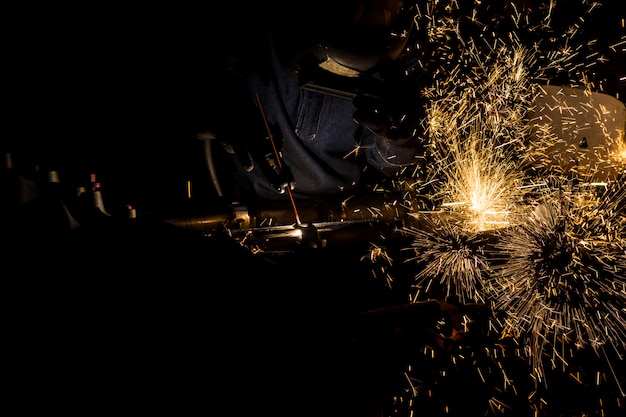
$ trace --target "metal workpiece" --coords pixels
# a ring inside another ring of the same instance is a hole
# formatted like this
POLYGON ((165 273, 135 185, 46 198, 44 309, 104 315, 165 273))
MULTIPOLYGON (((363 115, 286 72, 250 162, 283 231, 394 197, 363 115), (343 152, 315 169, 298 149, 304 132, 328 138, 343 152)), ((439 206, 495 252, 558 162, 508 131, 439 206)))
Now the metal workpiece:
POLYGON ((214 214, 208 214, 205 216, 199 216, 183 218, 174 218, 166 219, 165 222, 187 230, 195 230, 199 231, 208 230, 212 230, 231 221, 231 217, 229 213, 216 213, 214 214))
POLYGON ((354 196, 343 200, 305 201, 297 201, 296 210, 287 202, 269 202, 259 206, 251 206, 235 203, 222 212, 187 218, 174 218, 166 221, 184 229, 201 232, 209 237, 227 230, 230 236, 244 245, 259 251, 286 251, 303 248, 321 248, 335 245, 364 242, 401 236, 400 230, 408 225, 416 224, 415 219, 409 215, 409 209, 401 204, 402 200, 393 194, 380 192, 362 196, 354 196))
MULTIPOLYGON (((403 236, 401 232, 400 221, 388 220, 357 220, 351 221, 328 222, 286 225, 269 227, 263 227, 244 230, 230 230, 231 236, 254 251, 263 252, 286 252, 303 249, 314 249, 376 241, 383 239, 390 239, 403 236)), ((211 236, 214 232, 208 232, 206 236, 211 236)))
POLYGON ((192 217, 167 219, 167 222, 186 229, 202 231, 209 231, 219 226, 234 230, 260 229, 301 224, 331 223, 390 220, 407 218, 410 209, 403 205, 403 200, 394 194, 386 193, 373 193, 369 195, 355 196, 340 200, 315 200, 296 201, 297 215, 292 205, 285 201, 275 202, 266 202, 261 205, 249 205, 235 202, 221 212, 192 217))

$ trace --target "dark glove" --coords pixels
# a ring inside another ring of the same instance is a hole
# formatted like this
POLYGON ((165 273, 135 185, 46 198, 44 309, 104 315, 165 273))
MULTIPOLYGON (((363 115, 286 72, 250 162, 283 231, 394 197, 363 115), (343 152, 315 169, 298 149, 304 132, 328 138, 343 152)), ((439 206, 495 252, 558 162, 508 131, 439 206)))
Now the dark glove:
POLYGON ((214 140, 221 145, 225 152, 235 156, 244 170, 251 173, 254 169, 260 169, 262 173, 268 180, 278 193, 282 194, 287 191, 287 187, 292 190, 296 187, 290 170, 282 161, 275 151, 276 143, 273 144, 268 135, 263 136, 257 132, 253 133, 249 132, 243 133, 233 129, 233 131, 226 134, 218 135, 211 132, 204 131, 197 134, 197 138, 204 140, 214 140))
POLYGON ((277 137, 273 135, 271 139, 268 134, 263 137, 258 139, 255 143, 249 143, 248 151, 252 161, 258 161, 258 167, 274 188, 282 195, 287 189, 293 190, 296 186, 291 172, 287 166, 283 162, 278 150, 277 137))
POLYGON ((211 100, 207 100, 208 108, 199 109, 196 125, 196 136, 200 139, 211 139, 222 146, 226 152, 235 156, 244 170, 250 172, 259 168, 271 185, 281 194, 285 192, 287 187, 294 188, 295 184, 290 171, 280 160, 274 149, 279 150, 281 139, 278 129, 271 126, 274 144, 269 140, 269 133, 259 111, 251 102, 249 88, 245 79, 233 71, 226 70, 216 78, 215 82, 220 84, 211 91, 211 100))
POLYGON ((421 83, 419 78, 407 76, 401 60, 384 59, 375 66, 360 76, 355 83, 356 95, 352 101, 356 109, 353 115, 354 120, 367 128, 377 135, 392 141, 407 141, 418 136, 421 120, 424 114, 424 107, 421 96, 421 83))

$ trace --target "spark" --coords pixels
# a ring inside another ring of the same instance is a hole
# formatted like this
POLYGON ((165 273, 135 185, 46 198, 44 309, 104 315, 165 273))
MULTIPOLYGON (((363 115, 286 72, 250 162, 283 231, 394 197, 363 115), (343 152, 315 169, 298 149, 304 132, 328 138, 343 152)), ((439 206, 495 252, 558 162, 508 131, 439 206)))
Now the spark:
POLYGON ((385 284, 388 288, 392 288, 394 281, 393 275, 389 272, 393 265, 394 261, 393 257, 383 247, 370 242, 371 246, 369 252, 360 259, 363 261, 369 261, 372 266, 372 273, 375 279, 377 279, 381 276, 384 277, 385 284))
POLYGON ((554 142, 546 151, 551 161, 549 165, 551 173, 559 173, 566 176, 603 176, 615 179, 626 166, 625 154, 626 144, 624 140, 624 105, 615 100, 609 102, 605 95, 595 95, 588 89, 548 86, 544 86, 537 98, 536 116, 533 120, 535 131, 549 137, 561 136, 563 140, 554 142), (587 138, 593 141, 592 146, 587 146, 587 138))
POLYGON ((483 279, 490 269, 489 263, 483 250, 487 239, 484 235, 477 233, 468 234, 454 222, 442 220, 438 217, 425 216, 425 223, 422 228, 409 227, 404 229, 405 233, 413 239, 410 250, 415 255, 408 258, 406 262, 415 262, 418 272, 415 277, 416 299, 430 298, 459 301, 462 303, 473 302, 486 302, 482 295, 483 279))
POLYGON ((573 351, 590 347, 602 360, 607 347, 622 355, 626 347, 626 317, 624 313, 626 302, 626 271, 623 260, 626 243, 624 215, 621 211, 624 205, 626 193, 624 185, 616 182, 608 187, 587 187, 555 180, 557 184, 544 192, 538 197, 526 222, 502 231, 498 247, 505 259, 495 269, 486 288, 496 310, 506 315, 503 332, 516 335, 524 344, 527 357, 539 381, 545 379, 546 357, 554 368, 559 366, 568 369, 568 346, 577 346, 573 351))
MULTIPOLYGON (((606 59, 596 49, 597 41, 580 41, 586 16, 602 4, 583 0, 577 6, 582 15, 575 17, 574 4, 553 0, 539 2, 537 9, 511 2, 510 16, 494 16, 486 2, 427 1, 414 21, 428 35, 418 43, 430 56, 420 62, 434 76, 424 92, 429 104, 423 126, 432 143, 425 172, 407 181, 404 207, 415 209, 410 214, 421 226, 402 229, 411 239, 407 262, 415 266, 412 300, 418 301, 434 295, 466 302, 484 302, 495 309, 486 332, 499 334, 503 340, 513 339, 516 345, 503 350, 486 349, 480 364, 487 368, 490 382, 479 378, 481 384, 500 382, 499 393, 514 392, 511 404, 524 396, 535 415, 553 415, 549 397, 545 397, 548 377, 559 379, 559 372, 573 375, 576 384, 585 384, 585 375, 593 375, 597 385, 611 374, 623 398, 618 366, 626 351, 626 256, 624 179, 626 175, 623 126, 617 129, 620 115, 608 108, 591 91, 597 91, 592 71, 606 59), (580 356, 591 351, 594 356, 595 372, 581 372, 580 356), (572 18, 557 29, 552 16, 561 15, 564 7, 572 18), (579 145, 593 132, 598 140, 586 148, 579 145), (544 86, 554 83, 564 86, 557 93, 544 86), (426 197, 431 204, 414 204, 426 197), (528 369, 528 375, 519 375, 519 369, 528 369), (527 366, 520 366, 516 359, 524 360, 527 366), (587 123, 575 124, 582 117, 587 123)), ((416 406, 434 400, 423 396, 448 380, 470 357, 477 368, 476 350, 452 356, 434 379, 420 374, 425 389, 414 393, 416 406)), ((496 396, 486 400, 480 415, 503 413, 513 408, 496 396)), ((599 413, 606 413, 601 397, 599 413)), ((421 368, 414 365, 412 376, 421 368)))
MULTIPOLYGON (((444 32, 447 39, 458 39, 459 47, 457 61, 449 61, 441 67, 437 67, 433 84, 426 92, 429 103, 426 129, 432 142, 430 171, 425 180, 429 185, 431 199, 440 205, 434 210, 447 209, 468 218, 463 226, 473 231, 491 230, 510 225, 515 219, 515 207, 525 194, 524 181, 528 170, 548 170, 552 163, 546 155, 560 140, 557 136, 545 129, 538 128, 528 121, 533 102, 541 90, 530 71, 537 61, 537 52, 521 46, 516 36, 510 36, 510 45, 499 37, 487 43, 481 32, 482 43, 463 36, 457 19, 443 19, 438 26, 439 32, 432 35, 439 39, 444 32)), ((477 21, 476 15, 472 15, 471 22, 477 21)))

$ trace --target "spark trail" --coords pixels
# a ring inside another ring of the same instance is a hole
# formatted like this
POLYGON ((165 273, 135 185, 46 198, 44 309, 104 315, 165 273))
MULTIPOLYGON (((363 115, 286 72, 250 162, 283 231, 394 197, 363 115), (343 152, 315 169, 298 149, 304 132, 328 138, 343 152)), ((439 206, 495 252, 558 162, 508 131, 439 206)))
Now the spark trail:
POLYGON ((606 349, 623 356, 626 348, 626 272, 623 261, 626 239, 623 206, 626 193, 623 184, 615 183, 605 189, 583 184, 579 186, 569 182, 560 187, 556 185, 546 190, 537 201, 526 222, 503 231, 498 248, 506 260, 495 268, 495 272, 486 288, 495 310, 505 315, 503 333, 516 335, 523 344, 525 353, 538 380, 544 380, 545 366, 567 368, 574 352, 590 347, 603 361, 606 349))
MULTIPOLYGON (((416 208, 413 214, 426 228, 407 227, 404 232, 413 238, 408 261, 416 264, 414 301, 434 296, 457 298, 461 302, 483 301, 493 307, 493 329, 503 337, 514 336, 520 347, 515 353, 527 362, 533 388, 523 387, 526 377, 511 374, 493 351, 486 360, 475 365, 504 384, 494 391, 525 393, 535 416, 554 414, 547 390, 547 375, 560 379, 553 371, 568 375, 582 386, 588 383, 582 375, 594 375, 599 385, 613 379, 619 397, 625 397, 618 369, 626 350, 626 253, 624 201, 624 130, 618 127, 620 115, 608 109, 591 94, 600 86, 589 76, 601 61, 593 40, 581 40, 584 20, 602 5, 586 1, 505 2, 433 1, 418 4, 415 20, 418 31, 425 34, 413 47, 424 52, 416 66, 434 74, 425 94, 429 102, 424 127, 430 141, 427 165, 411 181, 404 206, 416 208), (545 116, 545 98, 552 84, 568 87, 553 97, 550 110, 562 115, 560 121, 545 116), (593 129, 602 142, 584 150, 578 139, 593 129), (577 369, 578 357, 591 352, 594 360, 577 369), (574 126, 570 120, 581 117, 585 111, 585 126, 574 126), (432 202, 427 209, 417 204, 424 195, 432 202), (572 105, 570 89, 584 99, 572 105), (572 17, 556 21, 555 15, 572 17), (487 235, 498 239, 487 244, 487 235)), ((506 414, 511 408, 494 395, 482 414, 506 414)), ((599 406, 585 411, 609 415, 608 401, 599 394, 599 406)), ((462 357, 450 358, 455 368, 462 357)), ((414 369, 412 378, 424 380, 414 369)), ((418 393, 414 402, 424 404, 418 393)), ((455 414, 446 406, 445 416, 455 414)), ((441 386, 445 376, 435 382, 441 386)))
POLYGON ((415 292, 413 299, 419 300, 429 298, 465 303, 487 303, 483 295, 483 281, 489 276, 490 266, 484 250, 487 238, 482 233, 469 233, 456 223, 436 217, 426 217, 426 227, 405 229, 405 233, 413 238, 410 250, 414 255, 407 258, 406 262, 414 262, 419 271, 416 275, 414 284, 415 292))

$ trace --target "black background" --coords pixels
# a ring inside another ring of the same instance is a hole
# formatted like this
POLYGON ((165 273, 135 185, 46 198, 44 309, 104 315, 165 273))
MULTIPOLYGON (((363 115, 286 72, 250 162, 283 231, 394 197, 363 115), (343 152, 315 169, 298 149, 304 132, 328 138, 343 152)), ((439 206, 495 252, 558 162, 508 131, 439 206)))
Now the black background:
POLYGON ((162 204, 164 212, 185 198, 186 180, 206 175, 201 148, 194 134, 203 113, 214 108, 213 89, 221 84, 214 79, 213 64, 219 51, 241 40, 259 15, 254 10, 256 2, 212 5, 208 2, 140 2, 56 1, 52 2, 15 2, 6 6, 3 15, 3 103, 2 147, 12 152, 15 160, 28 170, 36 163, 42 170, 55 169, 60 171, 62 181, 76 186, 92 172, 97 174, 109 197, 108 204, 133 204, 140 210, 153 210, 162 204))

